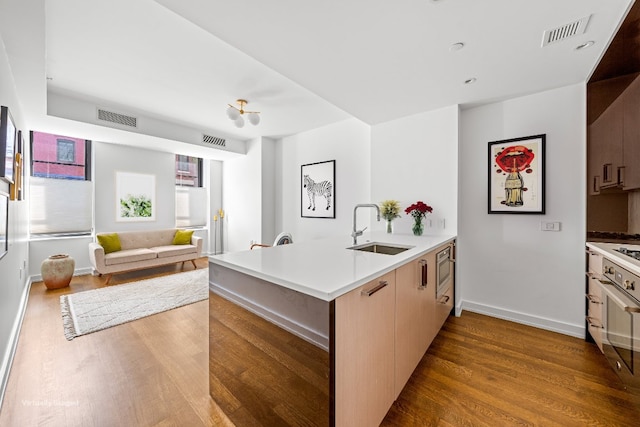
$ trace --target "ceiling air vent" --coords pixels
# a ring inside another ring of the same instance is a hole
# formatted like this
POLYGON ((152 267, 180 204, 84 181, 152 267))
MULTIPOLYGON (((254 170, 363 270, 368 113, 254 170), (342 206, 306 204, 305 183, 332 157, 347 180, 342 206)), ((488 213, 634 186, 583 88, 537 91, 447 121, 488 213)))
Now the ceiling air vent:
POLYGON ((591 15, 588 16, 573 22, 569 23, 557 28, 545 31, 543 37, 542 47, 565 39, 580 34, 582 34, 586 31, 587 25, 591 15))
POLYGON ((98 119, 100 120, 131 127, 137 127, 137 118, 101 109, 98 109, 98 119))
POLYGON ((208 144, 223 147, 227 146, 226 145, 226 140, 222 138, 217 137, 205 134, 203 134, 202 138, 202 142, 208 144))

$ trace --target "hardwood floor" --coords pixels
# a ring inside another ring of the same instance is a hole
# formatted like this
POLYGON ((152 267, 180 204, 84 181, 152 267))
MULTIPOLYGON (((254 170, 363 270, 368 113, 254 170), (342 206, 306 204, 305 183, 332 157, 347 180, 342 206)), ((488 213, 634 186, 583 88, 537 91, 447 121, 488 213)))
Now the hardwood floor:
MULTIPOLYGON (((48 292, 42 283, 33 283, 25 318, 3 405, 0 411, 0 426, 231 426, 228 416, 209 398, 208 301, 203 301, 68 341, 64 338, 59 303, 59 295, 101 287, 104 279, 90 276, 74 277, 70 288, 48 292)), ((520 425, 543 426, 636 426, 640 424, 640 399, 628 394, 595 345, 578 339, 464 311, 460 318, 450 317, 384 420, 382 426, 505 426, 520 425)), ((114 276, 109 286, 179 271, 179 267, 166 267, 114 276)), ((207 258, 197 260, 198 268, 208 268, 207 258)), ((273 372, 258 373, 255 378, 273 378, 273 372)), ((271 352, 262 341, 260 351, 271 352)), ((264 384, 264 393, 270 393, 270 384, 264 384)), ((291 425, 304 425, 292 418, 291 425)), ((192 270, 193 266, 185 264, 185 271, 192 270)))

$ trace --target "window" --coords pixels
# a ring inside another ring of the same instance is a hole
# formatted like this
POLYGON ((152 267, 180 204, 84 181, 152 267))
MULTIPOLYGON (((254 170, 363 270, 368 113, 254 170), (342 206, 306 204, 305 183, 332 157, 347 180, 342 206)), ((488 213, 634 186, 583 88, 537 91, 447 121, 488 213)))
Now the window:
POLYGON ((202 182, 203 160, 200 158, 182 155, 176 155, 175 165, 176 187, 176 198, 175 202, 176 210, 176 227, 194 227, 206 225, 207 215, 207 196, 206 189, 202 187, 202 182))
POLYGON ((57 139, 57 161, 63 163, 75 163, 75 141, 70 140, 66 139, 57 139))
POLYGON ((30 214, 30 234, 89 234, 92 228, 92 185, 90 181, 91 171, 91 141, 87 140, 33 131, 31 135, 31 170, 30 189, 31 193, 30 214))
POLYGON ((202 159, 200 158, 182 155, 176 155, 176 168, 175 172, 176 176, 176 185, 186 187, 202 187, 202 181, 201 177, 202 173, 202 159))
POLYGON ((90 180, 90 141, 86 140, 55 135, 39 132, 31 132, 31 174, 35 177, 82 180, 90 180))

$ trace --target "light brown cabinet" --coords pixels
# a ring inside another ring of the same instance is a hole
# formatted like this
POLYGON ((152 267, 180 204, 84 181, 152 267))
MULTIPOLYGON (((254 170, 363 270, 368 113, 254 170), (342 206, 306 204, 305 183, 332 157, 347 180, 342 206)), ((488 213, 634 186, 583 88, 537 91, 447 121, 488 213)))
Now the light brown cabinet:
POLYGON ((601 351, 603 352, 602 334, 603 328, 602 306, 603 306, 602 286, 599 281, 602 273, 602 255, 594 252, 587 249, 588 263, 586 295, 587 307, 586 312, 587 330, 601 351))
POLYGON ((638 75, 623 94, 624 110, 624 128, 623 151, 624 160, 621 179, 621 183, 624 190, 631 190, 640 189, 640 75, 638 75))
POLYGON ((402 390, 453 308, 454 281, 452 276, 449 290, 436 301, 436 254, 448 245, 442 246, 400 267, 337 298, 333 310, 334 358, 335 364, 334 377, 335 426, 378 426, 402 390))
POLYGON ((396 368, 395 387, 395 398, 397 398, 437 333, 435 317, 435 251, 401 267, 396 270, 396 306, 397 304, 395 327, 395 364, 396 368))
POLYGON ((395 399, 394 390, 394 325, 396 305, 395 300, 395 270, 334 300, 335 301, 335 426, 374 426, 380 424, 395 399))
POLYGON ((587 166, 588 170, 588 191, 590 195, 598 195, 602 189, 617 188, 624 190, 632 190, 640 188, 640 116, 640 74, 632 74, 590 84, 589 91, 598 102, 604 102, 602 93, 613 93, 614 99, 605 101, 610 103, 594 121, 590 123, 587 130, 588 134, 587 166))

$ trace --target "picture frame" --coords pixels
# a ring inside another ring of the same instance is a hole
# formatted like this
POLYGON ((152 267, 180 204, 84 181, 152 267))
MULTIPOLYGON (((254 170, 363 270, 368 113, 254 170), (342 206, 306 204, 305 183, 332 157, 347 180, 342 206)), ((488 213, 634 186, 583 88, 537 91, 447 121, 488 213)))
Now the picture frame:
POLYGON ((14 178, 14 154, 17 130, 13 119, 8 107, 2 106, 0 110, 0 178, 12 185, 14 178))
POLYGON ((17 163, 20 167, 20 174, 18 190, 18 201, 26 200, 25 170, 27 169, 25 166, 25 149, 24 132, 18 131, 17 147, 17 151, 20 155, 19 159, 17 159, 17 163))
POLYGON ((14 172, 14 180, 13 184, 10 184, 10 201, 18 200, 22 200, 23 174, 23 169, 22 146, 22 131, 18 130, 17 134, 17 138, 15 147, 14 162, 15 167, 14 172))
POLYGON ((489 142, 488 147, 488 214, 545 214, 545 152, 546 134, 529 136, 489 142))
POLYGON ((306 218, 326 218, 335 219, 335 160, 325 161, 301 165, 300 185, 301 205, 301 217, 306 218))
POLYGON ((115 171, 116 189, 116 198, 115 203, 116 217, 116 221, 121 222, 131 222, 152 221, 156 221, 156 198, 155 175, 129 172, 115 171))
POLYGON ((8 229, 9 221, 8 223, 9 207, 9 194, 4 192, 0 192, 0 260, 8 253, 8 229))

